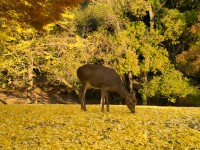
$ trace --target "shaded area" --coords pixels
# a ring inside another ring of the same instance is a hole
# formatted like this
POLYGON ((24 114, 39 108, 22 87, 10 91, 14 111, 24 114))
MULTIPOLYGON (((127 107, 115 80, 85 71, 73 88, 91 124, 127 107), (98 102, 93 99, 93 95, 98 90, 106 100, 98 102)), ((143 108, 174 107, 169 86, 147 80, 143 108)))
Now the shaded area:
MULTIPOLYGON (((34 89, 34 94, 33 94, 35 101, 35 103, 44 104, 74 104, 78 103, 78 97, 74 96, 72 96, 66 93, 62 93, 56 94, 55 92, 51 91, 45 91, 37 87, 37 88, 34 89)), ((19 91, 14 90, 10 91, 0 91, 0 104, 26 104, 27 102, 27 95, 26 91, 19 91)))
MULTIPOLYGON (((79 96, 74 93, 68 93, 67 90, 56 90, 55 89, 49 90, 50 88, 48 90, 37 87, 34 90, 33 98, 37 101, 31 103, 46 104, 79 104, 79 96)), ((198 99, 185 97, 186 98, 178 98, 175 104, 167 100, 167 98, 161 97, 155 97, 153 98, 149 98, 148 101, 148 105, 155 106, 176 106, 199 107, 200 105, 199 101, 198 99)), ((0 104, 26 104, 27 102, 27 92, 23 90, 24 91, 16 90, 8 90, 10 91, 4 90, 0 90, 0 104)), ((101 93, 100 90, 94 89, 89 89, 86 93, 86 104, 100 104, 101 93)), ((110 104, 121 105, 126 105, 125 101, 118 93, 114 92, 110 92, 109 94, 109 98, 110 104)), ((136 96, 137 100, 137 105, 142 105, 142 101, 140 93, 137 92, 136 96)))

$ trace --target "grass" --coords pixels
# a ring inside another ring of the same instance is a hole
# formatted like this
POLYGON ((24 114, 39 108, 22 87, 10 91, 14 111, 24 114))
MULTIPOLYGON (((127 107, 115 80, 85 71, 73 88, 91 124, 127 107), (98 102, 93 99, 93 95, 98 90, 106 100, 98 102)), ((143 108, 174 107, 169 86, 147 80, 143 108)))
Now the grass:
POLYGON ((87 112, 80 111, 80 105, 0 105, 0 149, 32 149, 30 150, 39 149, 87 149, 111 149, 115 150, 128 149, 126 150, 135 149, 150 149, 148 150, 157 149, 200 149, 200 108, 195 108, 191 107, 187 108, 177 107, 167 107, 137 106, 135 114, 130 113, 126 106, 118 105, 110 105, 111 112, 100 113, 100 105, 87 105, 87 112))

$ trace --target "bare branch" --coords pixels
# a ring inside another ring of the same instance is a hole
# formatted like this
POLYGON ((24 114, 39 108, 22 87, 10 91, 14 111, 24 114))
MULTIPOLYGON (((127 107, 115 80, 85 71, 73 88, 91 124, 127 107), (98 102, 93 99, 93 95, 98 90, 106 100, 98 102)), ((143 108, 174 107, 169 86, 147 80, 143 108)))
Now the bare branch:
POLYGON ((160 7, 154 12, 156 13, 160 10, 167 1, 167 0, 164 1, 166 2, 162 2, 164 3, 160 5, 160 7))

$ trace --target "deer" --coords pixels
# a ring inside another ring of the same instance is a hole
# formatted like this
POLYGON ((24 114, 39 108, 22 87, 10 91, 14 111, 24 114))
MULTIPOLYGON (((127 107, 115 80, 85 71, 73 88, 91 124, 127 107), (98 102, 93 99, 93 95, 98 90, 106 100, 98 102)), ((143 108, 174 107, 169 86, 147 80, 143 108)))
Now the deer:
POLYGON ((111 68, 99 65, 93 64, 85 64, 77 69, 77 76, 80 80, 81 84, 79 92, 79 97, 81 105, 81 109, 85 111, 86 111, 85 95, 87 90, 91 88, 96 89, 100 89, 101 91, 101 101, 102 103, 101 112, 104 112, 104 105, 106 101, 107 107, 107 111, 110 112, 109 103, 109 92, 117 92, 122 97, 126 100, 126 104, 129 109, 132 113, 135 113, 135 105, 137 104, 137 100, 135 96, 135 92, 134 89, 132 94, 128 92, 119 76, 115 70, 111 68))

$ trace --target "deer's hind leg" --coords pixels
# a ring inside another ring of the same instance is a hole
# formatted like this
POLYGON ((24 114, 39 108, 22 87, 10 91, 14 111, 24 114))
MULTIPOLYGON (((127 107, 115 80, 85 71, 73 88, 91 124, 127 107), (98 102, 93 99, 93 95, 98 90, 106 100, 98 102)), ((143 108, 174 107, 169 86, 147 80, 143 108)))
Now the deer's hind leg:
POLYGON ((82 84, 81 88, 80 86, 79 94, 79 98, 81 105, 81 109, 85 111, 86 111, 85 97, 85 96, 87 89, 87 84, 83 83, 82 84))

